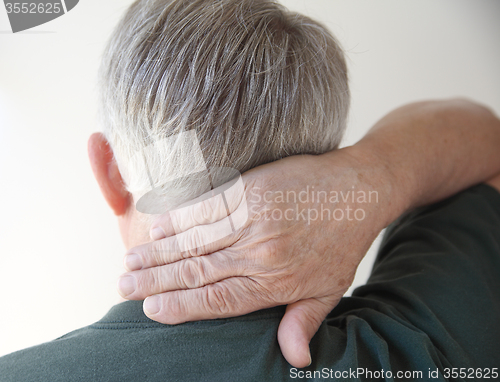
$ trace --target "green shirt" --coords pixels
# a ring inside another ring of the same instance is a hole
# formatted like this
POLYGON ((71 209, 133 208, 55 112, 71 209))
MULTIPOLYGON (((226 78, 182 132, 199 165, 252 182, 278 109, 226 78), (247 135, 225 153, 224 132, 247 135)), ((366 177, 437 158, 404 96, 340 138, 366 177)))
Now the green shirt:
POLYGON ((16 352, 0 358, 0 381, 218 381, 349 380, 393 380, 424 381, 465 380, 478 371, 490 381, 497 380, 500 359, 500 194, 489 186, 479 185, 437 204, 408 213, 388 228, 368 283, 355 291, 352 297, 343 298, 339 304, 329 315, 311 342, 312 365, 304 369, 293 369, 282 356, 276 338, 277 329, 285 307, 277 307, 235 318, 187 323, 173 326, 155 323, 142 314, 142 302, 130 301, 115 305, 103 319, 89 326, 72 332, 51 342, 16 352))

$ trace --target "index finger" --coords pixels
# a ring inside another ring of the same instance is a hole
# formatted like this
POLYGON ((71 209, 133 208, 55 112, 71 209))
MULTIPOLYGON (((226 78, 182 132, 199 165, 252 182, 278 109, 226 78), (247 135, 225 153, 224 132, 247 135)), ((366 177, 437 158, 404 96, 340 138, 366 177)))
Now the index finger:
POLYGON ((223 219, 232 214, 234 229, 240 229, 246 221, 248 217, 244 183, 240 174, 238 177, 210 191, 191 201, 186 205, 160 215, 153 223, 150 230, 150 235, 153 240, 157 240, 176 235, 196 226, 211 224, 223 219))

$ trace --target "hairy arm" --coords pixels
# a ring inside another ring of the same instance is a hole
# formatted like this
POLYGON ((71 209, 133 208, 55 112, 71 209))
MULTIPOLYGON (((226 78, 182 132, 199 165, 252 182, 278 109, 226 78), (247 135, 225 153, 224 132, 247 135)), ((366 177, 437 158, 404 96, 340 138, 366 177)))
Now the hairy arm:
POLYGON ((195 320, 235 316, 277 305, 289 305, 278 329, 278 339, 284 356, 294 367, 303 367, 310 363, 309 342, 323 320, 344 294, 352 282, 357 267, 373 241, 381 230, 406 210, 437 201, 472 185, 487 180, 500 171, 500 121, 485 107, 463 100, 419 102, 400 107, 380 120, 361 141, 353 146, 317 156, 301 156, 291 157, 253 169, 242 175, 246 193, 228 201, 230 212, 236 211, 244 199, 248 203, 249 219, 237 232, 213 243, 197 242, 205 230, 213 229, 226 215, 226 208, 209 200, 189 208, 162 215, 152 226, 152 236, 156 241, 129 250, 124 260, 129 274, 137 279, 137 289, 124 297, 131 299, 145 299, 144 311, 152 320, 172 324, 195 320), (369 202, 355 198, 341 198, 327 205, 318 199, 302 201, 280 199, 276 197, 287 192, 298 194, 306 189, 346 195, 351 191, 366 193, 376 192, 378 198, 369 202), (305 214, 286 215, 287 211, 323 211, 326 205, 334 215, 327 219, 305 214), (190 240, 194 250, 179 251, 178 239, 181 233, 190 240), (364 211, 361 219, 349 214, 357 210, 364 211))

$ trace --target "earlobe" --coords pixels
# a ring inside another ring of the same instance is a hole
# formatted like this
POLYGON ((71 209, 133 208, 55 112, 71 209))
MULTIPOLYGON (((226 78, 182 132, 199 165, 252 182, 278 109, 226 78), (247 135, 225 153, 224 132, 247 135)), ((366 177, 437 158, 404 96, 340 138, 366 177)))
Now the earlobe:
POLYGON ((102 133, 93 133, 89 139, 88 148, 89 158, 94 175, 98 183, 102 193, 108 204, 116 215, 120 216, 125 214, 129 207, 131 199, 131 195, 126 189, 111 149, 107 140, 102 133))

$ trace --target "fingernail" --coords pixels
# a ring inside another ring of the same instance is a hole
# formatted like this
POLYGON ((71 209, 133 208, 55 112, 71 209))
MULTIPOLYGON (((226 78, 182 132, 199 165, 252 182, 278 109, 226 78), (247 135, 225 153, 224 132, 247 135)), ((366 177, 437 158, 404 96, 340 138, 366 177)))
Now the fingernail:
POLYGON ((140 255, 136 254, 130 254, 125 256, 124 261, 124 267, 130 271, 142 269, 143 264, 140 255))
POLYGON ((143 306, 144 311, 148 314, 151 315, 157 314, 160 310, 160 303, 161 305, 160 297, 156 296, 150 296, 145 299, 143 306))
POLYGON ((157 240, 162 239, 166 237, 165 233, 161 227, 156 227, 151 230, 150 235, 153 240, 157 240))
POLYGON ((129 275, 127 276, 121 276, 118 282, 118 287, 119 293, 123 296, 121 297, 126 297, 133 293, 135 291, 136 287, 136 282, 135 277, 129 275))
POLYGON ((307 366, 307 367, 311 365, 312 363, 312 358, 310 352, 309 354, 309 362, 307 366))

